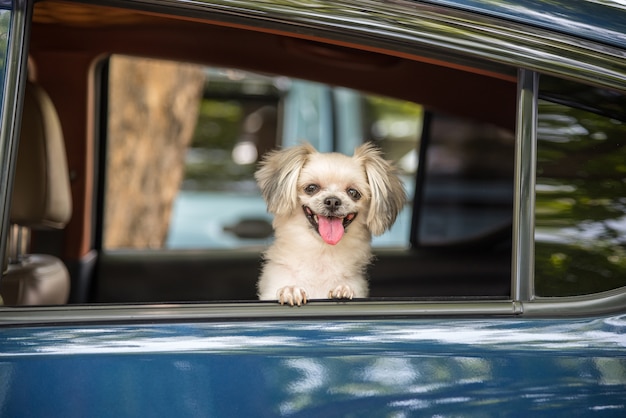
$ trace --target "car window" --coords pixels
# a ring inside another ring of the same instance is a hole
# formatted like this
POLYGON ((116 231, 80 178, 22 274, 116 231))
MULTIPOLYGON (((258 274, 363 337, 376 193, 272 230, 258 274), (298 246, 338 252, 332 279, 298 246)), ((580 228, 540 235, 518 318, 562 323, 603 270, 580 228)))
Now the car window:
POLYGON ((626 141, 626 96, 617 92, 559 80, 547 76, 541 78, 538 112, 538 132, 536 202, 536 293, 540 296, 568 296, 594 293, 626 285, 626 141))
POLYGON ((7 52, 9 35, 9 28, 11 12, 7 10, 2 10, 2 3, 0 3, 0 107, 3 102, 4 81, 5 77, 6 65, 7 52))
MULTIPOLYGON (((9 34, 9 26, 11 13, 7 10, 1 10, 6 5, 0 2, 0 123, 4 124, 6 122, 2 120, 2 116, 5 112, 3 111, 4 103, 4 84, 6 68, 6 63, 9 34)), ((0 271, 3 273, 8 262, 7 257, 0 257, 0 271)), ((0 244, 0 254, 4 253, 4 247, 0 244)), ((2 305, 2 298, 0 295, 0 305, 2 305)), ((1 233, 0 235, 0 239, 2 239, 1 233)))
MULTIPOLYGON (((306 140, 323 152, 336 151, 351 154, 357 145, 370 140, 380 144, 388 159, 397 161, 408 192, 412 194, 423 111, 420 105, 333 86, 277 75, 257 74, 234 69, 201 66, 116 55, 109 60, 105 198, 103 244, 104 249, 162 249, 262 248, 272 240, 271 218, 252 176, 263 153, 273 148, 291 146, 306 140)), ((408 247, 411 209, 409 203, 391 230, 373 241, 374 246, 408 247)))

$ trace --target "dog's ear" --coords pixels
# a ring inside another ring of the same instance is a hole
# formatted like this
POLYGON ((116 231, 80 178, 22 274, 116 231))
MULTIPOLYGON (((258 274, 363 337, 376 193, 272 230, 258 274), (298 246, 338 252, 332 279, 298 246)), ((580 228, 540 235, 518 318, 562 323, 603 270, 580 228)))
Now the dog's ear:
POLYGON ((373 235, 380 235, 393 225, 406 200, 406 194, 401 181, 397 175, 395 167, 383 158, 382 153, 378 147, 371 143, 365 143, 355 150, 354 157, 364 168, 367 177, 371 192, 371 196, 370 207, 366 222, 369 229, 373 235))
POLYGON ((317 152, 310 144, 306 143, 305 144, 280 150, 276 150, 266 153, 261 162, 259 169, 255 172, 255 177, 267 204, 268 211, 276 215, 285 215, 291 213, 296 207, 298 203, 297 183, 300 172, 303 167, 308 160, 310 154, 317 152))

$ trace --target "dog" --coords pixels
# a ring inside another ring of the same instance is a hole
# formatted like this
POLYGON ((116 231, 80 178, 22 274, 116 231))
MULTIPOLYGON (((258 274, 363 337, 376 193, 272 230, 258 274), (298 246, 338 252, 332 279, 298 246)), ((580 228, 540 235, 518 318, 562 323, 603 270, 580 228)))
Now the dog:
POLYGON ((406 193, 393 165, 383 158, 381 150, 370 142, 357 147, 352 157, 337 153, 319 153, 308 142, 298 146, 268 152, 261 161, 255 176, 270 213, 274 215, 273 226, 276 239, 263 255, 264 263, 257 285, 259 300, 278 300, 279 304, 301 305, 312 299, 347 299, 368 297, 369 289, 365 274, 371 259, 371 236, 381 234, 393 225, 406 200, 406 193))

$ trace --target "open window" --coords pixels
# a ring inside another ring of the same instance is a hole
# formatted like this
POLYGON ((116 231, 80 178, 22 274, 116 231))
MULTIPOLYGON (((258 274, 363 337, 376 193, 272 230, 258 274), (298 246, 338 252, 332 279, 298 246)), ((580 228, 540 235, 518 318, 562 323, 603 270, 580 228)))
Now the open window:
POLYGON ((342 87, 287 76, 115 55, 108 59, 103 78, 108 103, 102 152, 104 176, 101 210, 101 257, 96 294, 99 301, 254 300, 262 250, 272 241, 271 218, 252 176, 259 160, 268 149, 295 145, 306 139, 322 152, 336 151, 349 154, 364 141, 374 141, 398 167, 410 200, 389 232, 372 240, 377 259, 370 271, 372 297, 448 298, 452 297, 509 298, 510 283, 510 258, 514 132, 492 124, 429 109, 421 104, 342 87), (173 286, 172 277, 180 276, 188 288, 163 290, 173 286), (207 270, 228 278, 228 284, 207 276, 207 270), (127 290, 138 280, 137 289, 126 295, 114 289, 120 286, 127 290), (175 73, 183 74, 184 83, 178 86, 173 79, 175 73), (170 81, 158 85, 165 73, 170 81), (137 269, 150 277, 137 277, 137 269))

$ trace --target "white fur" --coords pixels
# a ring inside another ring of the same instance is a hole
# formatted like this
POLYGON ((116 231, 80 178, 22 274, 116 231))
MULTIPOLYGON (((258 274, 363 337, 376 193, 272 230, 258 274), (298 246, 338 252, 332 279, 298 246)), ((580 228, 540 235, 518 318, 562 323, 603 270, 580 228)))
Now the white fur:
POLYGON ((268 211, 274 215, 275 242, 264 254, 265 263, 258 284, 258 295, 261 300, 278 300, 281 304, 300 305, 311 299, 347 299, 367 297, 369 292, 365 271, 371 259, 371 234, 380 235, 393 224, 406 199, 402 185, 392 166, 382 158, 380 151, 371 144, 365 144, 356 149, 353 157, 335 153, 321 154, 308 144, 273 152, 267 154, 255 176, 268 206, 268 211), (334 214, 338 217, 356 213, 354 220, 348 225, 342 238, 334 245, 326 243, 309 221, 303 210, 304 204, 317 214, 324 214, 327 208, 323 201, 333 197, 340 199, 341 203, 334 214), (313 194, 304 192, 309 184, 317 184, 320 189, 313 194), (348 189, 356 189, 362 197, 355 199, 348 193, 348 189))

